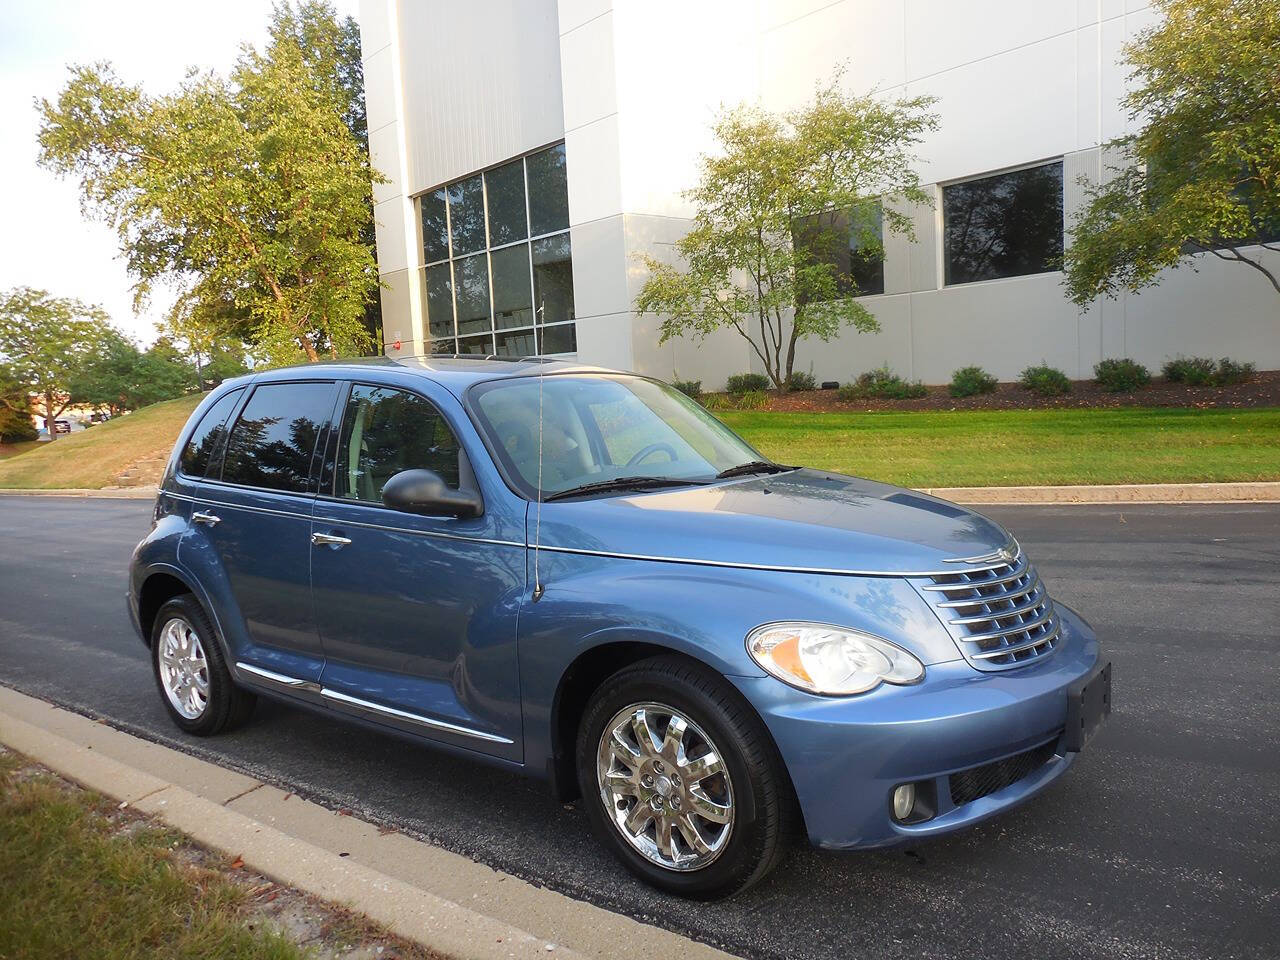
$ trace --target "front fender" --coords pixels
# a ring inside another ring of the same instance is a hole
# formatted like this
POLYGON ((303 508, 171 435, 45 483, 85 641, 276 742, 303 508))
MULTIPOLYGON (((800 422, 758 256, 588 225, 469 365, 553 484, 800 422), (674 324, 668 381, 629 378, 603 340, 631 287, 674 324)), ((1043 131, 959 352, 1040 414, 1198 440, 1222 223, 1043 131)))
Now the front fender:
POLYGON ((538 602, 524 601, 519 621, 519 648, 527 766, 532 770, 543 769, 553 754, 555 739, 553 711, 559 686, 573 662, 593 648, 616 642, 642 643, 686 655, 725 676, 763 678, 766 674, 747 654, 745 636, 759 624, 780 620, 812 620, 859 628, 904 644, 928 664, 961 660, 959 652, 934 615, 905 580, 898 578, 861 577, 779 572, 561 553, 543 550, 538 562, 544 593, 538 602))

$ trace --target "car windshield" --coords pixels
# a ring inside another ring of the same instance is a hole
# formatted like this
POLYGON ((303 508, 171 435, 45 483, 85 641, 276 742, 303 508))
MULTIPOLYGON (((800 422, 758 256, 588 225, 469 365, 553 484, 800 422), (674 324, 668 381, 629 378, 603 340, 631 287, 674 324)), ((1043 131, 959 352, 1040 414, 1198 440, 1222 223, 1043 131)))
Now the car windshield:
POLYGON ((591 485, 607 486, 610 481, 653 487, 712 481, 723 471, 764 460, 760 454, 688 397, 663 384, 632 375, 554 375, 529 377, 492 381, 476 386, 473 396, 480 424, 511 479, 529 499, 543 499, 591 485), (539 481, 539 403, 543 409, 541 485, 539 481))

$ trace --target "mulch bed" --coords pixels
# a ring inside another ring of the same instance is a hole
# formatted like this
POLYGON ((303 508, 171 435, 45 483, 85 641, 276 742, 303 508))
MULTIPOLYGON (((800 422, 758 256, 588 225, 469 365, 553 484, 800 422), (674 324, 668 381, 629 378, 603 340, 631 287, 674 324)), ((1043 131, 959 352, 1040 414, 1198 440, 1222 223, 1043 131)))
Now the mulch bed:
POLYGON ((779 412, 943 411, 968 410, 1145 407, 1196 408, 1231 408, 1280 407, 1280 371, 1258 372, 1249 382, 1225 387, 1191 387, 1157 378, 1148 386, 1130 393, 1109 393, 1093 381, 1073 381, 1070 394, 1044 399, 1014 383, 1000 383, 994 393, 964 398, 951 398, 947 386, 930 386, 925 397, 906 400, 862 400, 848 403, 840 402, 836 390, 798 392, 787 394, 770 393, 766 411, 779 412))

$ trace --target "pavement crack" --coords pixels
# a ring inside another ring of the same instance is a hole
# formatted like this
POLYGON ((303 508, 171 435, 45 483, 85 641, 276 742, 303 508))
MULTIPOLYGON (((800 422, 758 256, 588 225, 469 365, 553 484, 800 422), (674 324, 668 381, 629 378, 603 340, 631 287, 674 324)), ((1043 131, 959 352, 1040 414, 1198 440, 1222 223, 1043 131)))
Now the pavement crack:
POLYGON ((260 788, 265 784, 258 782, 251 787, 229 798, 222 803, 223 807, 228 806, 233 802, 260 788))

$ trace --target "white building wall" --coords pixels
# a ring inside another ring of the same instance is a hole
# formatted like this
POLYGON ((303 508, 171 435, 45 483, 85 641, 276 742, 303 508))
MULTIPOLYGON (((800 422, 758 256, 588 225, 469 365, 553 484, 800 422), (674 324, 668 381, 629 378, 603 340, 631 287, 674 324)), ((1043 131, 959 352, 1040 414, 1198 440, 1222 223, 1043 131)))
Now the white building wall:
MULTIPOLYGON (((886 236, 885 294, 865 300, 882 323, 879 335, 845 334, 833 343, 801 342, 797 365, 824 379, 846 380, 885 361, 906 376, 942 383, 956 367, 976 362, 1005 380, 1041 359, 1083 378, 1103 356, 1131 356, 1153 367, 1174 354, 1227 354, 1280 368, 1274 292, 1256 272, 1211 258, 1171 273, 1152 291, 1079 309, 1064 298, 1058 272, 948 287, 941 284, 941 185, 1033 162, 1063 157, 1066 223, 1082 203, 1077 178, 1103 175, 1099 144, 1130 129, 1119 103, 1126 85, 1121 46, 1154 18, 1144 0, 698 0, 370 0, 364 20, 366 71, 382 63, 373 47, 385 35, 399 39, 403 97, 387 116, 401 120, 407 174, 385 197, 387 226, 379 232, 379 254, 389 276, 413 258, 394 249, 407 196, 563 137, 566 143, 579 353, 584 360, 720 385, 727 374, 751 368, 751 350, 735 333, 721 333, 701 343, 658 343, 658 317, 637 317, 631 307, 645 277, 641 256, 669 259, 693 212, 680 192, 696 182, 699 154, 714 148, 709 127, 719 107, 747 100, 781 111, 800 105, 844 63, 848 90, 938 97, 939 130, 921 146, 919 172, 939 200, 934 210, 915 210, 916 243, 886 236), (399 10, 394 30, 381 28, 377 12, 399 10)), ((369 76, 371 131, 378 102, 396 103, 385 82, 369 76)))

